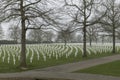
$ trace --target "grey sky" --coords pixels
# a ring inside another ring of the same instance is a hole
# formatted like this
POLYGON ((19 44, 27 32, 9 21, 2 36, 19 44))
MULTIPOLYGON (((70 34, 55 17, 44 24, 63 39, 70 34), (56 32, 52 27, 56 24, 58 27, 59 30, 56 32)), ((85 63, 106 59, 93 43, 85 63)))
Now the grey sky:
POLYGON ((9 23, 3 23, 1 24, 4 34, 4 35, 3 39, 7 39, 7 37, 8 31, 7 31, 9 27, 9 23))
MULTIPOLYGON (((5 37, 4 38, 4 39, 8 39, 8 31, 7 31, 10 25, 10 23, 3 23, 1 24, 4 32, 5 37)), ((62 2, 64 0, 58 0, 58 2, 60 3, 55 3, 57 4, 53 6, 56 7, 56 6, 59 7, 63 5, 62 2)), ((115 0, 119 3, 120 1, 120 0, 115 0)), ((74 0, 76 1, 78 0, 74 0)), ((57 1, 57 0, 56 0, 56 1, 57 1)))

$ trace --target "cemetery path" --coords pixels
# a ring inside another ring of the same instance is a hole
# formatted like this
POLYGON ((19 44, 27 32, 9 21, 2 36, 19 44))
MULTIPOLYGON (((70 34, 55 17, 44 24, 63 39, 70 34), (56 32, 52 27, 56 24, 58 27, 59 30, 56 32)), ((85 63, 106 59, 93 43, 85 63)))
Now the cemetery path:
MULTIPOLYGON (((0 80, 5 80, 2 78, 31 78, 28 80, 32 79, 30 80, 36 80, 32 78, 61 78, 75 80, 120 80, 120 77, 107 76, 94 74, 90 74, 78 73, 69 73, 71 72, 82 69, 90 67, 97 65, 106 63, 118 60, 120 60, 120 55, 112 55, 114 56, 104 57, 96 59, 87 60, 79 62, 66 64, 57 66, 50 67, 42 69, 39 69, 22 72, 12 73, 1 73, 0 76, 0 80)), ((25 80, 27 79, 23 79, 21 80, 25 80)), ((15 80, 13 79, 12 79, 10 80, 15 80)))
POLYGON ((72 63, 61 65, 50 67, 42 69, 38 69, 35 71, 45 71, 58 72, 71 72, 82 69, 90 67, 97 65, 106 63, 118 60, 120 60, 120 55, 114 55, 112 56, 104 57, 96 59, 87 60, 79 62, 72 63))
POLYGON ((27 72, 13 73, 0 74, 0 80, 4 80, 4 78, 9 78, 6 80, 17 80, 18 77, 18 80, 27 80, 25 79, 30 80, 39 80, 41 78, 56 78, 56 80, 59 79, 60 80, 64 79, 77 80, 120 80, 120 77, 106 76, 102 75, 90 74, 76 73, 71 73, 57 72, 53 72, 39 71, 38 72, 34 71, 30 71, 30 73, 28 70, 27 72), (20 79, 21 78, 23 79, 20 79), (27 79, 28 78, 30 79, 27 79))

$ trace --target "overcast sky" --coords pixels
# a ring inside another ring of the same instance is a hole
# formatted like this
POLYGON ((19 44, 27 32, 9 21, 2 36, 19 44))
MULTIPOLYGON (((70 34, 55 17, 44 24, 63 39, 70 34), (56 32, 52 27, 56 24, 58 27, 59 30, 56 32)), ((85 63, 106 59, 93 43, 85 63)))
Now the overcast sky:
MULTIPOLYGON (((10 21, 10 23, 8 22, 4 23, 1 24, 1 25, 4 32, 4 36, 5 34, 4 39, 8 39, 9 37, 8 33, 9 35, 8 31, 9 33, 8 29, 10 27, 11 23, 10 21)), ((57 8, 63 6, 63 4, 61 4, 61 1, 63 0, 55 0, 56 2, 53 4, 52 4, 54 0, 49 0, 51 1, 50 2, 48 5, 49 7, 47 8, 52 8, 53 7, 57 8), (58 7, 58 5, 59 5, 59 6, 58 7)), ((16 23, 11 22, 14 24, 16 23)))
POLYGON ((9 27, 9 23, 2 23, 1 25, 4 32, 4 38, 2 39, 7 39, 7 36, 8 32, 7 31, 9 27))
MULTIPOLYGON (((4 34, 5 36, 4 36, 4 39, 8 39, 8 31, 7 31, 10 25, 10 23, 3 23, 1 24, 2 28, 3 28, 4 34)), ((54 5, 55 6, 57 5, 59 8, 61 6, 63 5, 61 3, 56 3, 56 5, 54 5), (58 6, 59 5, 59 6, 58 6)), ((117 0, 118 3, 120 2, 120 0, 117 0)), ((60 1, 60 0, 59 0, 60 1)))

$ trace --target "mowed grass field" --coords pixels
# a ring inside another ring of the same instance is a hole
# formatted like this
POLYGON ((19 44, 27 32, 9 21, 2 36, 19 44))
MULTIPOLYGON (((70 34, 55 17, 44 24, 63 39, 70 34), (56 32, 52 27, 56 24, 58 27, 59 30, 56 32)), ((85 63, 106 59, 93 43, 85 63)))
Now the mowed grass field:
POLYGON ((77 71, 76 72, 84 73, 97 74, 104 75, 115 76, 119 76, 120 78, 120 60, 118 61, 116 61, 104 64, 100 65, 99 65, 85 69, 77 71))
MULTIPOLYGON (((27 45, 26 48, 26 54, 28 69, 35 69, 47 67, 52 66, 63 64, 65 64, 75 62, 82 61, 82 60, 98 58, 100 57, 114 55, 110 52, 112 52, 112 46, 110 45, 93 45, 92 47, 88 45, 87 46, 87 53, 88 57, 86 58, 82 58, 83 51, 82 48, 83 50, 82 44, 69 44, 66 46, 63 45, 65 44, 34 44, 30 45, 27 45)), ((21 50, 20 45, 1 45, 0 48, 0 72, 13 72, 22 71, 18 68, 20 59, 20 54, 21 50)), ((120 48, 118 45, 116 48, 117 53, 118 52, 120 52, 120 48)))

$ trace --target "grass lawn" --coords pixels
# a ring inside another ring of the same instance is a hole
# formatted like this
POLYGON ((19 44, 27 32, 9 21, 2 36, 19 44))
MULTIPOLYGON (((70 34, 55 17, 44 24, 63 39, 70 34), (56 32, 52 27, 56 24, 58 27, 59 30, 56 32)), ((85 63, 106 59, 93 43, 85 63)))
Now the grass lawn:
POLYGON ((77 71, 76 72, 84 73, 97 74, 105 75, 116 76, 120 77, 120 60, 116 61, 104 64, 100 65, 99 65, 85 69, 77 71))
MULTIPOLYGON (((73 56, 74 55, 69 56, 68 58, 62 57, 60 57, 62 58, 57 60, 54 58, 48 59, 47 61, 43 61, 43 59, 39 60, 41 61, 34 60, 33 63, 27 62, 28 68, 28 70, 34 69, 38 69, 52 66, 64 64, 70 63, 77 62, 85 60, 98 58, 108 56, 115 55, 113 54, 108 53, 104 53, 102 54, 95 54, 97 55, 93 54, 87 56, 89 57, 85 58, 82 58, 82 55, 78 55, 75 59, 73 56)), ((16 65, 5 63, 0 62, 0 73, 6 73, 10 72, 8 73, 15 72, 20 72, 21 71, 18 67, 19 64, 18 61, 16 65)))

